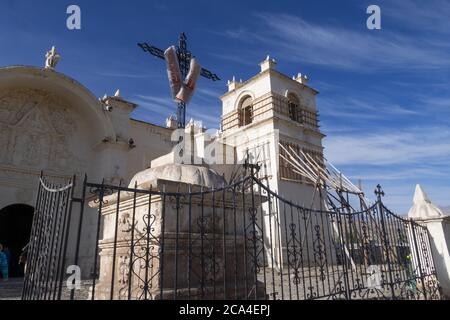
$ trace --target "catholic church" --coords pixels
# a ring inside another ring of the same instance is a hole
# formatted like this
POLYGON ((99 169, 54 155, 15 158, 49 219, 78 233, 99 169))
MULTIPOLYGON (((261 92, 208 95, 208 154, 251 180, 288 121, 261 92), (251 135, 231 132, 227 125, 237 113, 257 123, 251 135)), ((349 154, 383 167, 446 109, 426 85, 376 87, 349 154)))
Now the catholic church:
MULTIPOLYGON (((86 174, 90 181, 117 184, 121 182, 127 185, 138 172, 165 164, 174 149, 173 134, 177 126, 173 118, 169 118, 165 126, 132 119, 130 115, 139 106, 121 96, 120 92, 101 98, 94 96, 90 90, 75 80, 57 70, 59 56, 54 47, 47 55, 46 67, 10 66, 0 68, 0 242, 10 247, 15 256, 28 241, 39 177, 42 170, 46 176, 62 180, 75 175, 80 179, 86 174)), ((228 81, 228 91, 220 97, 223 107, 220 130, 216 136, 205 139, 206 130, 191 122, 186 129, 193 131, 196 141, 216 140, 231 148, 236 164, 250 158, 261 166, 260 176, 269 184, 270 188, 287 200, 293 200, 297 203, 310 205, 314 187, 308 183, 283 160, 281 146, 306 152, 319 162, 323 160, 322 134, 320 130, 316 100, 317 91, 308 86, 308 77, 301 75, 289 77, 276 70, 276 60, 268 57, 260 63, 260 71, 248 81, 228 81)), ((211 168, 230 178, 236 166, 210 164, 211 168)), ((196 157, 205 157, 205 154, 197 153, 196 157)))

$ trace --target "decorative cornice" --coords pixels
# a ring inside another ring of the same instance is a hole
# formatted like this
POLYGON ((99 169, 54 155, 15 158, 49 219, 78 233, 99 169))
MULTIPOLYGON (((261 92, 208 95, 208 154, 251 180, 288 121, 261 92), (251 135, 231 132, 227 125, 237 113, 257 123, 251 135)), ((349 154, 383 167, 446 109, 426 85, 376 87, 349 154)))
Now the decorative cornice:
MULTIPOLYGON (((41 174, 41 172, 37 170, 29 169, 25 168, 21 168, 17 166, 14 166, 0 165, 0 172, 7 172, 24 175, 27 176, 39 177, 41 174)), ((47 177, 61 179, 66 179, 71 178, 73 177, 53 172, 47 172, 46 170, 45 175, 47 177)))
POLYGON ((235 93, 242 88, 254 82, 267 75, 271 76, 272 75, 276 76, 284 80, 286 80, 292 83, 295 83, 295 85, 302 89, 306 89, 311 91, 314 95, 318 95, 320 92, 316 90, 311 87, 301 83, 278 71, 271 69, 267 70, 259 73, 248 80, 241 83, 239 87, 233 90, 228 92, 218 98, 222 99, 230 95, 235 93))

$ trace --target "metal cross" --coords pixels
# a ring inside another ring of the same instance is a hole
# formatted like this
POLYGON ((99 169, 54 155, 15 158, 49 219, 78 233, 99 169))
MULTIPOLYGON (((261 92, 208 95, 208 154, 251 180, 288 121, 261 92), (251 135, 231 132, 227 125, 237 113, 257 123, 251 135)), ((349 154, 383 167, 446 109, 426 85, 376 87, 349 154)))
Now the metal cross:
MULTIPOLYGON (((177 50, 177 52, 181 73, 184 80, 189 72, 190 62, 193 57, 192 53, 187 49, 187 38, 185 33, 181 33, 177 50)), ((161 59, 165 59, 164 51, 147 43, 138 43, 138 46, 142 48, 146 52, 156 57, 161 59)), ((177 116, 178 128, 185 128, 186 122, 186 103, 180 102, 178 105, 177 116)), ((201 72, 201 76, 205 78, 209 79, 213 81, 219 81, 220 79, 217 75, 208 70, 202 68, 201 72)))
POLYGON ((382 189, 381 185, 379 185, 381 184, 377 185, 375 192, 375 194, 377 197, 380 202, 381 200, 381 198, 385 196, 385 192, 382 189))

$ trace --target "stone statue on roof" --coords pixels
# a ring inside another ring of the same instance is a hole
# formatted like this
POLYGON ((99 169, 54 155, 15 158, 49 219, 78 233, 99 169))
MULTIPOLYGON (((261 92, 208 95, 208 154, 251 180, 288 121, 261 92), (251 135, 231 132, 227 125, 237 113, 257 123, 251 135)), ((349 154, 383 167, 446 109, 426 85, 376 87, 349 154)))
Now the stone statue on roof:
POLYGON ((45 58, 46 56, 45 68, 48 69, 54 70, 56 67, 61 58, 61 57, 56 51, 56 49, 54 45, 51 50, 48 53, 47 51, 45 58))

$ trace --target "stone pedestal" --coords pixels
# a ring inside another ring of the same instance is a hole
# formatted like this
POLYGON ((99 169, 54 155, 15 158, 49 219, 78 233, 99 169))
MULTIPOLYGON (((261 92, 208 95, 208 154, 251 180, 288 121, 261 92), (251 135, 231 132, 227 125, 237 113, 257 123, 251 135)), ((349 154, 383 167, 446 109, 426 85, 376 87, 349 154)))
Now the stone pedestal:
POLYGON ((95 299, 201 299, 245 299, 252 298, 265 299, 263 285, 254 275, 261 266, 263 257, 259 253, 263 240, 252 232, 258 229, 258 225, 253 225, 252 218, 258 211, 257 205, 263 201, 255 195, 247 195, 243 192, 234 193, 230 190, 213 191, 225 185, 222 177, 203 167, 179 165, 167 165, 145 171, 137 175, 132 182, 133 186, 137 185, 139 190, 153 190, 149 192, 123 192, 105 198, 102 205, 103 227, 103 237, 99 244, 100 258, 100 277, 95 289, 95 299))

